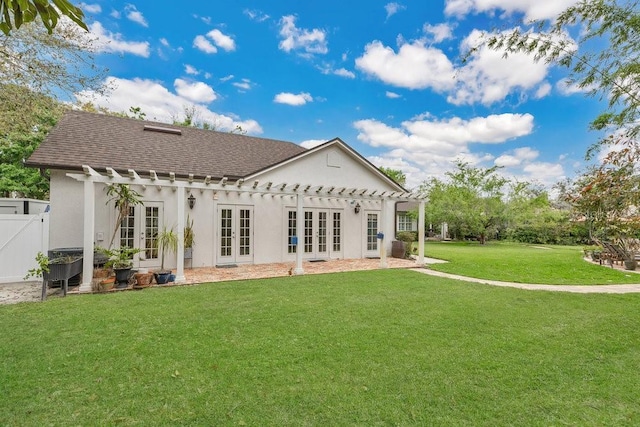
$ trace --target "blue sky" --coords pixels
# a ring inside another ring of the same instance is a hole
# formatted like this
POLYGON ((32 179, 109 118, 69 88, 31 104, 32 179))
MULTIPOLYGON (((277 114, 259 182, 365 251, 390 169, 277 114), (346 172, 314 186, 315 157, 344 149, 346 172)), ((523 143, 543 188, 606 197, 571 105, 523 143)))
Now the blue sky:
POLYGON ((108 67, 109 96, 81 93, 78 97, 116 111, 126 111, 132 106, 140 107, 150 120, 169 121, 181 118, 185 107, 196 109, 198 121, 211 123, 224 132, 240 125, 248 134, 294 142, 309 147, 338 136, 375 164, 404 170, 411 188, 433 175, 440 177, 459 159, 484 167, 499 165, 506 176, 550 185, 562 178, 573 176, 584 164, 584 152, 599 136, 587 130, 588 124, 604 106, 563 82, 567 72, 519 54, 503 60, 501 53, 480 49, 463 64, 460 55, 478 42, 482 31, 513 28, 520 19, 551 18, 575 0, 472 0, 418 1, 328 0, 320 2, 282 1, 186 2, 182 4, 144 0, 135 2, 95 1, 81 4, 94 37, 98 64, 108 67))

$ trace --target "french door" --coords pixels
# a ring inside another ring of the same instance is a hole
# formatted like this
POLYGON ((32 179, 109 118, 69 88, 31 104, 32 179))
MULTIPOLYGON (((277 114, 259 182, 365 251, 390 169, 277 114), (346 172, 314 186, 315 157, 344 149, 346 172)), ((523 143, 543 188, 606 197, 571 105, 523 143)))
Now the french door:
POLYGON ((163 223, 163 202, 144 202, 144 205, 131 207, 129 209, 129 214, 121 221, 119 246, 140 249, 140 252, 134 256, 134 262, 138 261, 138 266, 143 267, 156 267, 160 266, 160 259, 161 255, 159 251, 157 238, 163 223))
POLYGON ((231 264, 239 262, 253 262, 253 206, 225 205, 218 205, 217 228, 217 238, 218 242, 217 259, 217 264, 231 264))
POLYGON ((365 225, 366 233, 366 239, 364 247, 365 256, 379 256, 378 246, 379 244, 377 236, 379 228, 379 212, 365 211, 364 219, 366 223, 365 225))
MULTIPOLYGON (((314 209, 304 210, 303 236, 299 239, 299 243, 298 247, 302 248, 305 258, 309 259, 338 258, 342 256, 343 233, 342 232, 342 210, 314 209)), ((297 219, 295 210, 289 210, 287 219, 288 235, 288 253, 296 253, 297 247, 291 244, 292 237, 296 235, 297 219)))

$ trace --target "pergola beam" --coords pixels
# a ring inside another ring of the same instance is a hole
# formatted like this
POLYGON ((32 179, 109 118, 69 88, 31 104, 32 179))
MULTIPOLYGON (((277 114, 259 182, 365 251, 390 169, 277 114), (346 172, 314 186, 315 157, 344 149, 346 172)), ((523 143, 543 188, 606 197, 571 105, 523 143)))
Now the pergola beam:
MULTIPOLYGON (((238 179, 235 186, 227 186, 227 178, 223 177, 217 184, 212 182, 209 175, 202 182, 195 181, 193 174, 189 174, 187 180, 177 180, 174 172, 170 172, 168 178, 160 178, 155 171, 151 170, 148 178, 143 178, 134 170, 128 170, 128 176, 121 176, 113 168, 107 167, 105 176, 86 165, 82 165, 82 173, 67 173, 68 177, 84 183, 84 232, 83 243, 84 247, 83 280, 81 291, 90 291, 93 268, 93 259, 95 224, 95 184, 123 184, 143 186, 155 185, 160 191, 164 186, 178 192, 177 201, 178 225, 177 278, 180 282, 184 280, 183 238, 185 194, 187 190, 210 190, 215 195, 218 191, 279 196, 295 196, 297 200, 298 223, 297 228, 298 239, 302 239, 302 215, 303 197, 310 197, 307 193, 312 186, 295 183, 289 187, 286 182, 273 187, 272 181, 263 186, 258 186, 258 181, 254 181, 253 186, 242 187, 244 179, 238 179)), ((381 203, 383 211, 387 201, 420 201, 419 216, 419 238, 422 243, 424 239, 424 219, 425 197, 415 193, 399 192, 384 193, 377 194, 377 190, 350 188, 343 187, 335 194, 335 187, 316 186, 314 197, 339 200, 349 200, 356 199, 362 202, 370 202, 381 203)), ((299 240, 296 268, 296 274, 303 274, 301 259, 303 247, 299 240)), ((424 265, 424 247, 421 243, 417 261, 419 265, 424 265)), ((380 265, 385 264, 384 258, 380 265)))
POLYGON ((213 182, 209 176, 202 181, 194 180, 177 180, 174 171, 170 173, 168 179, 159 177, 155 171, 149 171, 149 178, 144 178, 134 171, 125 177, 120 175, 113 168, 107 168, 106 176, 87 166, 83 166, 83 173, 78 174, 70 173, 66 175, 79 181, 89 181, 107 184, 118 183, 143 186, 148 185, 153 185, 159 188, 165 187, 174 189, 181 188, 192 190, 204 190, 247 193, 267 195, 295 196, 301 194, 314 192, 314 197, 324 197, 339 200, 345 200, 356 199, 364 201, 379 201, 383 199, 398 201, 419 201, 424 199, 421 195, 407 192, 386 192, 379 193, 375 190, 342 187, 338 189, 331 187, 297 183, 293 184, 283 183, 275 185, 271 182, 261 185, 255 180, 251 186, 244 186, 244 179, 238 179, 233 186, 228 185, 228 180, 225 176, 217 183, 213 182))

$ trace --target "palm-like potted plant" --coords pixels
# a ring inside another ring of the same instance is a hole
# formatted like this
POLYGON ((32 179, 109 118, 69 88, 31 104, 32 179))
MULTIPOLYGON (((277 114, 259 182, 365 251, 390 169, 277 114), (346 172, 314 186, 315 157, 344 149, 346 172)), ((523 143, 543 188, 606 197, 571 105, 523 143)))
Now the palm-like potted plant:
POLYGON ((130 186, 126 184, 110 184, 106 190, 108 198, 107 204, 113 201, 117 212, 117 218, 112 236, 109 244, 109 248, 112 248, 117 232, 121 225, 123 220, 129 213, 130 207, 142 204, 141 195, 134 190, 130 188, 130 186))
POLYGON ((159 233, 157 238, 158 246, 161 251, 161 267, 160 271, 156 272, 155 276, 157 284, 164 284, 168 282, 171 274, 171 270, 166 270, 164 266, 165 255, 168 251, 177 252, 178 240, 177 234, 174 232, 173 228, 169 229, 165 226, 161 232, 159 233))
POLYGON ((184 229, 184 259, 192 259, 193 255, 194 236, 193 225, 193 220, 187 215, 187 220, 184 229))

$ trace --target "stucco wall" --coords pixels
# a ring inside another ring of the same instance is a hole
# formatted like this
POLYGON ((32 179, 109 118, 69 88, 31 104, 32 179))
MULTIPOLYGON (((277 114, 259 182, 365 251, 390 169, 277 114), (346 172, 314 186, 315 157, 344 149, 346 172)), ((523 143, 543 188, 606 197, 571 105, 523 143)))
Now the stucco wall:
MULTIPOLYGON (((267 263, 288 261, 295 262, 295 254, 288 254, 287 211, 296 209, 296 196, 264 195, 233 192, 220 192, 193 190, 191 194, 197 199, 193 209, 186 208, 186 212, 194 222, 195 244, 192 261, 186 261, 185 267, 213 266, 221 262, 219 251, 219 210, 222 206, 231 207, 237 206, 252 207, 253 238, 252 257, 237 262, 267 263)), ((255 178, 263 184, 271 180, 274 185, 282 183, 320 185, 386 191, 398 191, 390 183, 374 174, 366 166, 339 147, 327 147, 329 149, 317 152, 276 169, 266 172, 255 178)), ((381 213, 382 201, 359 200, 356 196, 347 200, 328 197, 314 197, 313 193, 304 198, 304 210, 314 210, 314 217, 320 209, 329 215, 334 212, 341 212, 342 247, 340 252, 329 252, 329 257, 356 258, 378 255, 379 251, 367 252, 366 245, 367 213, 381 213), (355 204, 360 203, 361 209, 357 215, 354 211, 355 204)), ((83 246, 83 184, 68 177, 61 171, 51 171, 51 247, 70 247, 83 246)), ((177 222, 177 190, 169 188, 131 186, 141 194, 146 207, 155 204, 161 207, 163 225, 176 228, 177 222)), ((116 213, 112 204, 107 204, 105 185, 96 183, 96 210, 94 243, 99 246, 108 247, 116 219, 116 213)), ((390 254, 395 221, 394 212, 394 202, 387 202, 383 221, 377 229, 385 233, 385 247, 390 254)), ((154 264, 136 257, 135 261, 136 267, 159 268, 159 260, 154 264)), ((176 267, 175 254, 167 254, 164 267, 176 267)), ((139 223, 135 239, 139 238, 143 225, 139 223)), ((331 231, 330 226, 326 243, 331 244, 331 231)), ((313 258, 312 254, 303 258, 313 258)), ((188 189, 185 198, 190 194, 188 189)))

